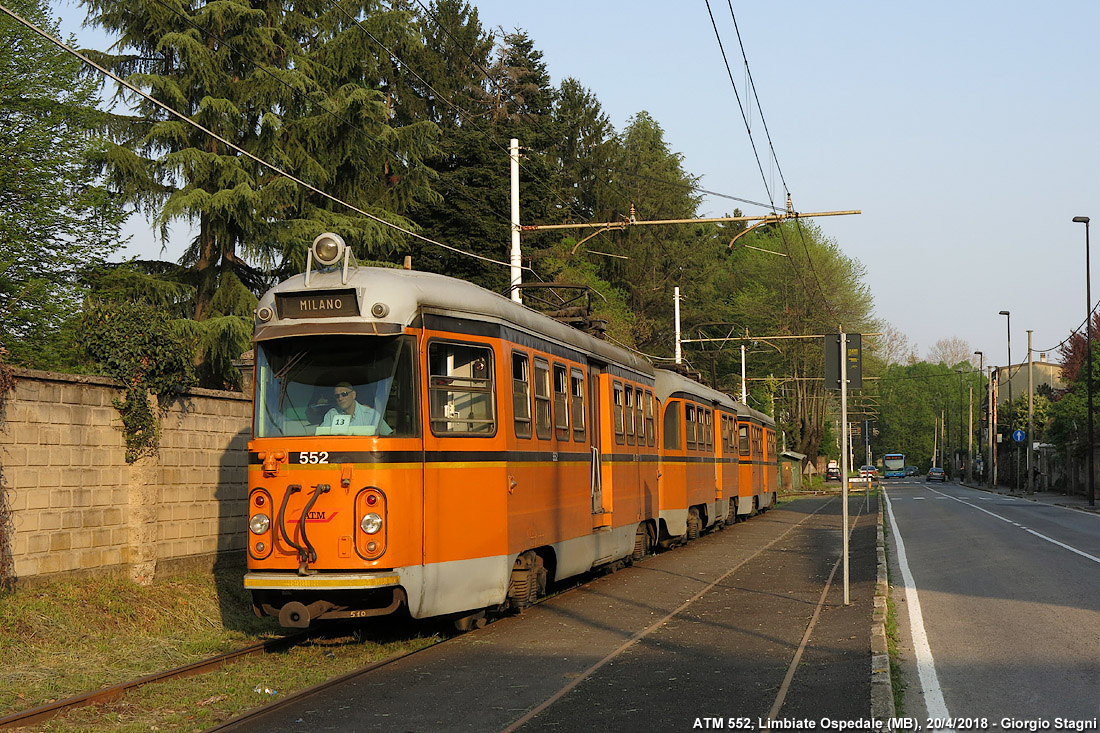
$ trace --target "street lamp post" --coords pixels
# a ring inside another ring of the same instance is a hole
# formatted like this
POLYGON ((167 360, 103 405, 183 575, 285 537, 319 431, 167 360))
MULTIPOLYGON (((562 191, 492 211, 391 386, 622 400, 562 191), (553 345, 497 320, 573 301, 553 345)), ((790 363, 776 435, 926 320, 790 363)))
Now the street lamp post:
MULTIPOLYGON (((1006 317, 1008 364, 1006 370, 1006 374, 1008 379, 1009 399, 1009 406, 1008 410, 1009 422, 1009 432, 1012 432, 1015 415, 1013 401, 1012 376, 1010 311, 1003 310, 998 313, 1006 317)), ((1019 472, 1018 459, 1018 451, 1017 454, 1017 460, 1014 473, 1016 488, 1018 488, 1018 476, 1019 472)))
POLYGON ((1087 420, 1088 448, 1088 476, 1087 481, 1089 505, 1095 507, 1094 448, 1092 363, 1091 354, 1091 326, 1093 307, 1091 296, 1091 289, 1089 239, 1089 216, 1075 216, 1072 221, 1076 223, 1081 223, 1085 224, 1086 240, 1086 291, 1087 305, 1086 328, 1086 347, 1085 358, 1086 362, 1087 420))
MULTIPOLYGON (((984 483, 985 464, 986 458, 983 444, 981 440, 981 435, 983 431, 981 426, 979 426, 979 455, 981 456, 982 474, 978 478, 979 484, 984 483)), ((982 351, 975 351, 974 354, 979 356, 979 375, 984 374, 984 355, 982 351)), ((988 410, 992 406, 987 406, 988 410)), ((979 378, 979 387, 980 385, 980 376, 979 378)), ((973 469, 971 472, 973 478, 973 469)))
MULTIPOLYGON (((965 478, 962 474, 959 455, 962 451, 962 439, 963 422, 962 418, 963 390, 963 369, 959 368, 956 371, 959 378, 958 382, 959 388, 957 406, 957 423, 955 432, 956 436, 955 450, 953 456, 953 466, 964 482, 965 478)), ((969 454, 967 454, 964 460, 969 462, 969 454)))

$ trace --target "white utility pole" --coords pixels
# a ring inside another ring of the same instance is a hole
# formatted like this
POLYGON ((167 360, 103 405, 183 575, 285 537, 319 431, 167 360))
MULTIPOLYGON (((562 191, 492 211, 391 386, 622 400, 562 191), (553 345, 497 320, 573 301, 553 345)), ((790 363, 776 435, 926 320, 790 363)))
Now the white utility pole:
POLYGON ((517 303, 522 303, 520 291, 517 286, 521 284, 522 262, 521 255, 520 232, 519 169, 519 141, 515 138, 511 138, 509 150, 511 175, 511 235, 510 268, 511 299, 517 303))
POLYGON ((747 390, 746 367, 746 348, 743 341, 740 346, 741 356, 741 399, 742 403, 747 405, 747 390))
POLYGON ((679 286, 674 286, 674 319, 675 327, 675 364, 682 364, 681 337, 680 310, 680 290, 679 286))

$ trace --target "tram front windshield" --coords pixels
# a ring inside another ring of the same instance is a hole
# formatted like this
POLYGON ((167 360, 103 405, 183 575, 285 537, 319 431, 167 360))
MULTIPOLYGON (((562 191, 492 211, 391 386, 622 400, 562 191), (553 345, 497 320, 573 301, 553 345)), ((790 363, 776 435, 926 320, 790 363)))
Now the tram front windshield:
POLYGON ((406 336, 379 337, 375 336, 326 335, 295 337, 258 343, 256 353, 257 365, 254 427, 256 437, 282 437, 328 435, 372 435, 396 437, 414 437, 420 434, 416 417, 416 375, 413 338, 406 336))

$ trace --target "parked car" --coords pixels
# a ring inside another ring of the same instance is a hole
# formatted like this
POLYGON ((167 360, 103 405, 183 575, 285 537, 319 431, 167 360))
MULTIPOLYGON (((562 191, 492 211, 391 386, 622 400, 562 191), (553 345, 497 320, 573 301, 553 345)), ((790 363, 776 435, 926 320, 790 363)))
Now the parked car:
POLYGON ((826 467, 825 476, 825 481, 831 481, 835 480, 839 482, 841 478, 840 466, 830 465, 826 467))
POLYGON ((944 469, 939 467, 932 467, 929 471, 926 477, 926 481, 932 481, 937 480, 942 482, 946 482, 946 475, 944 469))
POLYGON ((872 465, 862 465, 859 470, 859 478, 877 478, 878 472, 876 467, 872 465))
POLYGON ((919 475, 919 468, 916 466, 905 466, 904 470, 904 474, 906 477, 919 475))

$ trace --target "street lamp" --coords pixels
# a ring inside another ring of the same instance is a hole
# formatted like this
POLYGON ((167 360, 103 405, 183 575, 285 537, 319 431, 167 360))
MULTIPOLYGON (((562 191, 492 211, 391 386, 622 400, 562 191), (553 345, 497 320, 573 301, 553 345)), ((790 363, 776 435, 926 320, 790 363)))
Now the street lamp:
MULTIPOLYGON (((1009 405, 1008 412, 1010 433, 1013 426, 1015 416, 1013 402, 1012 375, 1011 342, 1010 311, 1003 310, 998 313, 1006 317, 1008 364, 1006 371, 1008 380, 1009 398, 1009 405)), ((1017 464, 1014 471, 1016 488, 1018 488, 1018 479, 1019 469, 1017 456, 1017 464)))
POLYGON ((1072 221, 1076 223, 1081 223, 1085 224, 1086 240, 1086 290, 1087 306, 1086 329, 1086 374, 1088 442, 1088 481, 1087 479, 1089 506, 1095 506, 1094 471, 1093 401, 1092 367, 1091 350, 1091 325, 1093 306, 1091 299, 1091 284, 1089 254, 1089 216, 1075 216, 1072 221))

